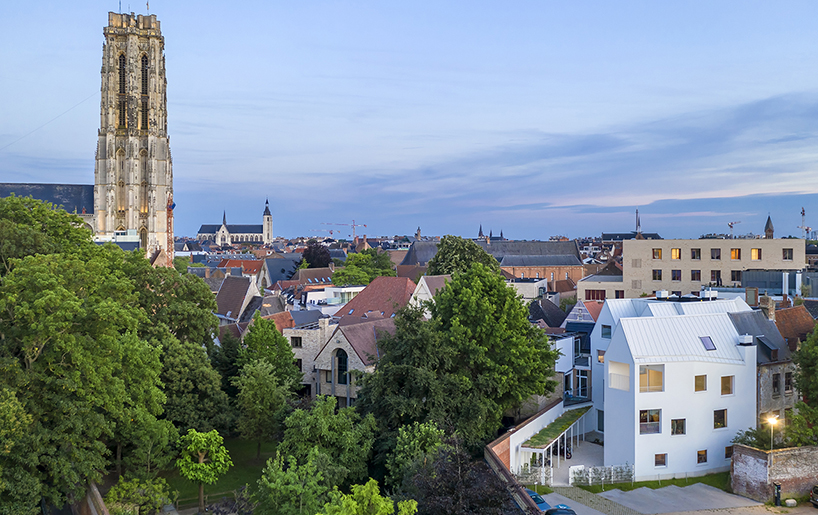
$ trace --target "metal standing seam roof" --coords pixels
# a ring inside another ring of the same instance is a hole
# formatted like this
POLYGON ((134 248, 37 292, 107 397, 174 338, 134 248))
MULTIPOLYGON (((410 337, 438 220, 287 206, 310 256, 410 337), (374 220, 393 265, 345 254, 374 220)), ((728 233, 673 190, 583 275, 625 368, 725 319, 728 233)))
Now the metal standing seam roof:
POLYGON ((650 317, 624 318, 619 321, 635 363, 680 362, 694 361, 733 364, 743 364, 744 362, 737 348, 739 335, 728 315, 724 313, 700 315, 686 315, 666 317, 650 317), (717 348, 713 351, 707 351, 699 338, 709 336, 717 348))

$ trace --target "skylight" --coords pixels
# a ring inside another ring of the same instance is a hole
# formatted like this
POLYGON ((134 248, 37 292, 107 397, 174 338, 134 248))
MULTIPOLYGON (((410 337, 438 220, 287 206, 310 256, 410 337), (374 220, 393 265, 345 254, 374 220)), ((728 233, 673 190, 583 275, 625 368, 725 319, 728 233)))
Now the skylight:
POLYGON ((704 336, 699 338, 707 351, 712 351, 716 350, 716 348, 710 336, 704 336))

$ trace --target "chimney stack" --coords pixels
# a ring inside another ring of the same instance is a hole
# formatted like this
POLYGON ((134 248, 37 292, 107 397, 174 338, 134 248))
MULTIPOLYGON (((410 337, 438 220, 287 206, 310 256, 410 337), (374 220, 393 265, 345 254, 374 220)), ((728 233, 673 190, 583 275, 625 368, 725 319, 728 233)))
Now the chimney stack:
POLYGON ((759 305, 762 311, 767 318, 771 321, 775 322, 775 301, 770 297, 764 294, 759 300, 759 305))

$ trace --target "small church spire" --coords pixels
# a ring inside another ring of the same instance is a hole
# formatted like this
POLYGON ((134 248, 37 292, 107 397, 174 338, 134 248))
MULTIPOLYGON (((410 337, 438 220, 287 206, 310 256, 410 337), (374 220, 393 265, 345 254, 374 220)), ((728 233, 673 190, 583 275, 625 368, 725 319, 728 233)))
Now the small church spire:
POLYGON ((223 213, 223 224, 224 226, 228 225, 226 223, 226 209, 223 213))
POLYGON ((478 236, 480 238, 484 237, 483 231, 482 228, 482 224, 480 224, 480 226, 478 236))
POLYGON ((636 210, 636 233, 641 233, 642 231, 641 227, 641 223, 639 215, 639 211, 637 207, 636 210))
POLYGON ((271 216, 271 213, 269 209, 269 201, 268 198, 265 202, 265 209, 263 215, 264 216, 271 216))

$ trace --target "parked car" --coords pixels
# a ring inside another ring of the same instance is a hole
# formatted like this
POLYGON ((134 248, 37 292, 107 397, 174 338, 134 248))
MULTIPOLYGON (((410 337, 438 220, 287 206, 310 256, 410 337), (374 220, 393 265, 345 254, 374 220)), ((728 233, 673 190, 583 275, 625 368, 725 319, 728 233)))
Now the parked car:
POLYGON ((531 498, 537 505, 541 512, 550 509, 550 505, 545 501, 541 495, 530 489, 526 488, 525 490, 531 498))
POLYGON ((818 508, 818 485, 814 485, 816 486, 813 486, 810 492, 810 501, 813 505, 814 506, 818 508))
POLYGON ((547 515, 577 515, 575 511, 568 506, 563 504, 558 504, 553 508, 549 509, 544 513, 547 515))

